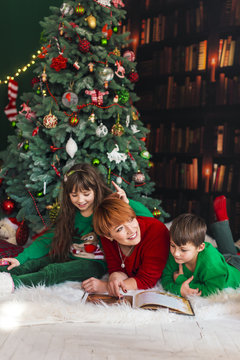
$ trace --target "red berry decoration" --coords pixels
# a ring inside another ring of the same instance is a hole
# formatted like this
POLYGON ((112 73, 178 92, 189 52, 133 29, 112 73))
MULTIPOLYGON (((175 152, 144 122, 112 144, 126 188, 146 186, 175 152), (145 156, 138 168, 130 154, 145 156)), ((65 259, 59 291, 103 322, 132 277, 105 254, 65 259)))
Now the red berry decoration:
POLYGON ((29 229, 25 221, 23 220, 19 226, 16 232, 16 240, 17 244, 21 246, 25 245, 28 239, 29 233, 29 229))
POLYGON ((12 199, 6 199, 8 200, 4 200, 2 204, 2 208, 4 212, 8 215, 10 215, 15 209, 15 205, 14 201, 10 200, 12 199))
POLYGON ((88 40, 84 39, 80 39, 79 42, 78 46, 79 50, 83 53, 88 53, 90 49, 90 42, 88 40))
POLYGON ((131 72, 129 76, 129 80, 133 83, 135 83, 139 81, 139 77, 138 73, 133 71, 134 72, 131 72))
POLYGON ((69 118, 69 125, 73 127, 76 127, 77 126, 79 122, 79 118, 75 115, 69 118))
POLYGON ((68 59, 63 57, 61 54, 57 57, 52 59, 52 63, 51 63, 50 67, 55 69, 57 71, 61 71, 59 70, 64 69, 66 68, 68 59))

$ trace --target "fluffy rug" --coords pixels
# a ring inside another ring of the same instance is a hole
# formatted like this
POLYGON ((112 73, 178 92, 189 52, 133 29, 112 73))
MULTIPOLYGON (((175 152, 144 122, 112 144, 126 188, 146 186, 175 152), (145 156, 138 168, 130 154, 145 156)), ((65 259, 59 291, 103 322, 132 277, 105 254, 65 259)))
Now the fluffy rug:
MULTIPOLYGON (((110 306, 106 305, 82 304, 81 300, 83 293, 79 283, 67 282, 66 283, 50 287, 40 286, 33 288, 28 288, 24 287, 17 289, 14 293, 7 297, 0 297, 0 329, 12 329, 16 327, 29 325, 50 324, 69 322, 88 323, 111 324, 115 324, 127 326, 134 326, 144 324, 165 323, 183 321, 194 321, 211 319, 231 319, 240 320, 240 288, 236 290, 227 289, 220 293, 206 298, 192 297, 190 300, 195 313, 195 317, 171 313, 166 309, 161 309, 154 311, 139 309, 133 309, 127 305, 123 304, 110 306)), ((161 285, 157 286, 161 291, 161 285)))

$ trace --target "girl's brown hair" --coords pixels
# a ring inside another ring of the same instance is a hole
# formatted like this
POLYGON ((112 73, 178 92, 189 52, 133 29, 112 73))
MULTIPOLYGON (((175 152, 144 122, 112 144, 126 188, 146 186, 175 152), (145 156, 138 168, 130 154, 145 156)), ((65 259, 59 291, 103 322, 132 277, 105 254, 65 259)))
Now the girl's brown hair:
POLYGON ((75 164, 65 175, 62 187, 62 191, 60 211, 56 224, 55 232, 50 251, 50 256, 56 261, 65 261, 68 257, 68 256, 74 233, 74 227, 76 208, 72 203, 70 199, 70 193, 74 191, 85 191, 91 189, 94 193, 94 202, 93 211, 105 197, 112 193, 112 191, 106 184, 102 176, 98 171, 98 170, 91 165, 86 163, 75 164))
POLYGON ((116 198, 114 193, 103 200, 98 206, 95 210, 93 217, 93 226, 96 233, 101 236, 109 236, 110 234, 109 232, 111 228, 118 226, 132 218, 136 217, 134 210, 130 206, 130 205, 126 203, 122 200, 118 198, 116 198))
POLYGON ((170 230, 170 236, 173 242, 178 246, 185 245, 189 242, 197 247, 205 241, 205 237, 207 228, 205 221, 200 217, 194 214, 185 213, 180 215, 174 219, 171 225, 170 230))

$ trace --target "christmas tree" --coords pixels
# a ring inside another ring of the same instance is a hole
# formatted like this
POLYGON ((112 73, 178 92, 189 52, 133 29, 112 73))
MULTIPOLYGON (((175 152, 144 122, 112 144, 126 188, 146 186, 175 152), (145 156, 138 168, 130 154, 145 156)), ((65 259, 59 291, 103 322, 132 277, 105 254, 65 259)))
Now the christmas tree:
POLYGON ((135 83, 138 79, 136 68, 135 56, 128 39, 129 33, 120 32, 126 16, 122 0, 82 0, 81 3, 69 1, 59 8, 51 7, 52 15, 44 19, 41 23, 44 32, 45 42, 34 69, 33 90, 21 97, 23 104, 15 119, 16 127, 16 134, 9 137, 9 145, 2 156, 4 163, 1 173, 9 199, 3 201, 2 207, 6 214, 16 213, 18 221, 25 220, 32 231, 36 232, 54 222, 58 212, 61 183, 64 174, 73 164, 87 162, 96 166, 105 177, 110 187, 112 179, 125 190, 128 197, 143 202, 162 222, 167 215, 161 207, 161 202, 150 197, 154 189, 154 183, 150 181, 148 170, 151 165, 150 155, 146 148, 145 142, 148 130, 144 126, 139 113, 133 104, 138 98, 134 91, 135 83))

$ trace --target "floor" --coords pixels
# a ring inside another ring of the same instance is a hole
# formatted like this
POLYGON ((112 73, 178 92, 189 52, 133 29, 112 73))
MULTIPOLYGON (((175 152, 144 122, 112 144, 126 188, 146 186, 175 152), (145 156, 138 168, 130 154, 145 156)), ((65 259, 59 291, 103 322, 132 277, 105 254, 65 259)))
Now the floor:
POLYGON ((42 360, 73 360, 77 359, 92 360, 100 359, 113 360, 126 360, 175 359, 209 359, 213 360, 218 359, 236 360, 240 358, 240 322, 231 318, 223 324, 220 320, 181 322, 166 324, 149 325, 138 327, 127 328, 121 325, 115 325, 110 327, 93 323, 86 323, 78 324, 74 323, 34 326, 25 326, 12 330, 0 330, 0 360, 7 360, 31 359, 42 360))

